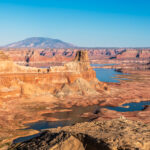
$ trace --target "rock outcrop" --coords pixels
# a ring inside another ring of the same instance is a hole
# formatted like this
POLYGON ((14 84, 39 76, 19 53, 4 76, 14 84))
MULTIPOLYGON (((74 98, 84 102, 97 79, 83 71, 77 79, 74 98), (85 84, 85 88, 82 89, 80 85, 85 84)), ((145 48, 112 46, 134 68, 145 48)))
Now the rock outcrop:
POLYGON ((13 144, 10 148, 10 150, 21 150, 25 149, 32 150, 30 149, 43 150, 47 149, 56 150, 71 150, 69 149, 76 150, 133 150, 137 149, 142 150, 149 150, 150 146, 150 124, 144 124, 140 122, 133 121, 127 120, 124 118, 119 118, 121 119, 117 119, 106 121, 97 121, 91 122, 79 123, 73 126, 63 127, 64 128, 49 129, 51 130, 44 131, 37 137, 27 141, 21 143, 13 144))
MULTIPOLYGON (((55 96, 66 95, 64 91, 67 91, 67 86, 69 91, 73 91, 69 94, 73 95, 73 93, 78 95, 79 93, 82 94, 88 94, 93 92, 100 88, 101 89, 102 88, 103 90, 103 83, 101 83, 96 79, 96 75, 95 71, 91 68, 88 57, 88 55, 87 51, 78 51, 74 61, 69 62, 67 63, 63 66, 57 66, 45 69, 41 68, 27 67, 18 65, 9 59, 8 60, 9 57, 2 52, 0 56, 1 60, 0 67, 0 99, 1 97, 5 97, 7 98, 12 96, 13 97, 26 95, 43 94, 47 93, 57 95, 55 96), (86 87, 82 88, 80 88, 84 86, 86 87), (31 89, 33 90, 28 90, 31 89)), ((67 95, 69 95, 68 91, 67 95)))
POLYGON ((4 52, 0 51, 0 73, 31 73, 35 72, 34 73, 38 71, 38 69, 36 68, 30 67, 20 66, 13 62, 10 57, 5 54, 4 52))
POLYGON ((98 95, 97 89, 99 88, 94 87, 93 84, 96 85, 100 85, 102 89, 102 83, 100 84, 101 83, 97 80, 88 82, 88 81, 82 78, 77 78, 74 82, 69 84, 65 84, 57 91, 56 92, 56 96, 59 97, 69 96, 78 95, 94 95, 94 96, 98 95))
POLYGON ((94 72, 90 65, 89 59, 88 56, 88 51, 77 51, 76 55, 74 60, 65 64, 64 65, 64 66, 51 67, 50 70, 50 71, 55 72, 63 72, 61 71, 66 72, 79 72, 92 71, 94 72))
POLYGON ((76 54, 74 61, 87 62, 89 62, 88 55, 87 51, 78 51, 76 54))
POLYGON ((133 59, 149 59, 150 57, 150 50, 142 50, 132 49, 129 49, 125 50, 126 51, 119 53, 121 54, 116 55, 116 59, 128 59, 126 60, 130 59, 128 60, 133 59))
POLYGON ((51 67, 50 71, 53 72, 68 72, 72 74, 73 75, 68 76, 68 82, 70 84, 63 84, 61 88, 58 90, 56 90, 56 96, 61 97, 61 96, 76 95, 96 95, 98 94, 97 90, 104 89, 104 88, 106 85, 105 84, 100 82, 96 79, 96 75, 95 71, 91 68, 88 57, 88 52, 86 51, 78 51, 76 54, 74 61, 66 63, 64 66, 55 67, 51 67))
MULTIPOLYGON (((12 60, 19 64, 24 65, 34 66, 38 67, 42 67, 58 65, 66 63, 71 61, 75 58, 76 54, 77 51, 81 51, 81 49, 70 49, 72 48, 65 49, 61 49, 39 48, 7 48, 2 49, 10 56, 12 60)), ((94 63, 116 63, 132 61, 136 62, 137 61, 145 61, 149 59, 150 57, 150 49, 145 49, 143 48, 139 49, 133 48, 135 49, 117 48, 106 48, 96 49, 92 48, 94 49, 88 49, 88 54, 91 62, 94 63)))

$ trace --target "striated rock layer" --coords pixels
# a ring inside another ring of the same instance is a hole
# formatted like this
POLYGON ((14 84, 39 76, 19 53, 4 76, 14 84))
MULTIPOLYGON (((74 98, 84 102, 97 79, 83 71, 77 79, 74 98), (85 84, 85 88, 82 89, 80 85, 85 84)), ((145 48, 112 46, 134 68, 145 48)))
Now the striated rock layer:
POLYGON ((75 92, 76 93, 71 92, 70 94, 86 94, 90 93, 90 90, 89 90, 82 92, 83 89, 79 85, 84 85, 86 90, 91 84, 96 94, 96 88, 94 87, 100 88, 104 88, 102 87, 106 84, 101 83, 96 79, 96 75, 95 71, 91 68, 88 57, 87 51, 82 51, 84 52, 78 51, 74 60, 74 61, 66 63, 64 66, 58 66, 45 69, 39 68, 20 66, 11 61, 3 52, 1 52, 0 69, 0 98, 20 97, 26 95, 37 95, 49 93, 52 94, 56 94, 56 96, 64 95, 69 94, 65 92, 66 94, 62 94, 62 91, 67 90, 74 90, 75 92), (81 89, 80 93, 79 89, 81 89))
POLYGON ((150 124, 146 124, 146 125, 140 122, 133 121, 127 120, 124 118, 119 118, 121 119, 116 119, 107 121, 103 121, 79 123, 73 126, 64 127, 62 128, 51 129, 46 131, 44 131, 37 137, 27 141, 17 144, 13 144, 10 148, 10 150, 21 150, 26 149, 30 150, 34 149, 39 150, 49 150, 47 149, 56 150, 71 150, 69 149, 76 150, 137 150, 149 150, 150 146, 150 124))
MULTIPOLYGON (((84 107, 95 104, 103 106, 120 106, 125 103, 134 102, 146 101, 150 99, 149 84, 150 86, 150 72, 146 71, 135 72, 129 75, 121 76, 130 80, 124 80, 119 83, 105 83, 99 82, 96 78, 95 73, 92 69, 89 64, 88 56, 86 51, 82 52, 73 53, 74 56, 71 62, 66 63, 62 66, 52 67, 46 69, 20 66, 11 61, 9 57, 3 53, 1 53, 0 70, 0 125, 1 129, 0 136, 0 150, 2 146, 8 146, 13 139, 30 135, 29 132, 38 133, 31 130, 17 130, 27 128, 26 123, 37 122, 42 120, 49 121, 61 121, 61 119, 49 116, 44 114, 49 114, 66 111, 71 111, 71 106, 82 106, 84 107), (62 105, 62 108, 58 110, 55 108, 60 108, 62 105)), ((141 112, 125 113, 118 113, 113 111, 107 110, 103 108, 103 109, 92 112, 86 112, 85 114, 81 114, 81 117, 87 117, 91 120, 95 119, 100 120, 116 118, 123 116, 133 120, 140 120, 146 123, 150 122, 149 112, 148 108, 141 112)), ((72 145, 78 145, 77 149, 81 148, 85 149, 84 144, 75 136, 73 136, 73 132, 69 131, 69 136, 67 131, 61 132, 61 135, 58 132, 58 139, 62 139, 62 135, 71 137, 65 142, 71 145, 65 144, 63 147, 73 149, 72 145)), ((121 131, 120 128, 115 126, 115 122, 113 125, 109 122, 114 133, 105 138, 115 142, 115 140, 120 141, 125 145, 130 147, 131 143, 120 139, 128 138, 128 136, 122 136, 128 130, 126 127, 124 133, 120 132, 117 135, 116 131, 121 131), (114 125, 118 130, 113 127, 114 125), (116 137, 112 136, 116 134, 116 137), (119 136, 123 137, 119 138, 119 136)), ((144 128, 144 125, 135 127, 136 131, 132 130, 127 132, 138 144, 138 140, 132 136, 135 135, 140 137, 136 134, 138 130, 141 135, 147 133, 147 123, 144 128), (131 136, 130 132, 133 133, 131 136)), ((79 130, 83 135, 86 131, 88 135, 93 136, 88 132, 91 131, 96 135, 96 133, 100 134, 103 130, 107 132, 110 128, 106 124, 107 129, 102 128, 101 131, 99 127, 95 133, 91 128, 97 128, 95 123, 87 129, 84 133, 79 130)), ((139 137, 139 142, 143 145, 146 145, 145 139, 149 138, 147 135, 142 141, 139 137)), ((65 58, 70 59, 70 51, 67 51, 65 58)), ((40 55, 40 57, 45 58, 44 54, 44 50, 40 55)), ((108 143, 112 143, 105 141, 106 145, 112 145, 108 143)), ((32 51, 31 51, 26 58, 28 59, 32 51)), ((132 144, 134 148, 134 150, 137 145, 132 144)), ((88 126, 88 123, 82 126, 88 126)), ((80 126, 75 126, 79 129, 80 129, 80 126)), ((73 127, 69 128, 73 131, 73 127)), ((57 57, 59 52, 57 50, 57 57)), ((124 129, 121 125, 122 131, 124 129)), ((139 148, 142 149, 140 144, 139 148)), ((98 53, 98 59, 100 50, 98 53)), ((55 56, 51 58, 56 58, 55 56)), ((56 131, 54 131, 55 136, 56 131)), ((92 125, 90 122, 89 125, 92 125)))
MULTIPOLYGON (((77 51, 81 50, 83 49, 70 49, 72 48, 64 49, 53 49, 47 48, 43 49, 37 48, 3 48, 3 49, 12 59, 14 61, 19 64, 24 65, 34 66, 39 67, 58 65, 71 61, 74 59, 77 51)), ((92 49, 88 49, 88 54, 91 62, 94 63, 113 63, 130 62, 137 62, 135 61, 147 62, 147 61, 150 57, 150 49, 148 48, 138 48, 140 49, 134 48, 135 49, 127 48, 96 48, 98 49, 90 48, 92 49)))
POLYGON ((37 72, 38 69, 36 68, 21 66, 18 65, 12 61, 10 57, 5 54, 4 52, 0 51, 0 74, 5 73, 28 73, 37 72))

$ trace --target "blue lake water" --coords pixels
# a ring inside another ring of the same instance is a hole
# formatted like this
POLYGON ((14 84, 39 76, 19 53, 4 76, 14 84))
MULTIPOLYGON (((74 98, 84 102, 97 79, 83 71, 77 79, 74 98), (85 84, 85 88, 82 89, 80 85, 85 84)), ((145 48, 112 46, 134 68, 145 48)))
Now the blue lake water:
MULTIPOLYGON (((40 130, 44 129, 60 127, 71 125, 75 124, 76 123, 82 122, 89 121, 89 118, 82 118, 81 116, 82 114, 87 112, 91 112, 95 114, 99 113, 100 108, 106 108, 112 110, 114 110, 120 112, 126 112, 141 111, 143 110, 145 105, 150 105, 150 101, 142 101, 144 102, 134 103, 135 102, 123 104, 121 107, 112 107, 108 106, 106 107, 102 107, 99 105, 94 105, 86 107, 76 106, 72 106, 74 107, 70 108, 72 111, 65 112, 49 113, 43 115, 49 117, 54 117, 58 119, 65 119, 62 121, 54 121, 56 122, 51 121, 47 121, 43 120, 36 122, 28 124, 27 125, 28 127, 24 130, 28 129, 32 129, 40 131, 40 130), (128 106, 128 108, 124 108, 127 106, 128 106), (69 119, 71 120, 68 120, 69 119)), ((13 141, 13 143, 17 143, 25 141, 33 138, 34 137, 38 136, 40 134, 36 134, 34 135, 23 137, 18 138, 13 141)), ((60 109, 64 109, 66 108, 62 108, 60 109)), ((61 108, 56 108, 59 109, 61 108)))
MULTIPOLYGON (((94 68, 94 69, 96 72, 96 77, 100 80, 98 81, 107 82, 113 82, 118 83, 120 79, 121 80, 122 79, 118 78, 117 79, 117 75, 125 75, 123 73, 115 71, 115 69, 111 69, 99 68, 94 68)), ((94 67, 103 66, 107 66, 110 65, 108 66, 118 65, 116 64, 91 64, 91 66, 96 66, 94 67)))
POLYGON ((109 66, 118 65, 114 63, 112 64, 91 64, 89 65, 97 67, 100 66, 109 66))
MULTIPOLYGON (((112 69, 98 68, 93 69, 96 71, 96 77, 100 80, 98 81, 107 82, 113 82, 118 83, 120 79, 121 78, 117 78, 116 79, 117 75, 122 75, 124 74, 116 71, 114 70, 116 69, 112 69)), ((110 65, 108 66, 118 65, 116 64, 91 64, 91 66, 97 66, 95 67, 102 66, 107 66, 110 65)), ((48 68, 46 67, 40 67, 43 68, 48 68)))
POLYGON ((125 75, 123 73, 115 71, 115 69, 112 69, 98 68, 93 69, 96 71, 96 77, 100 80, 98 81, 107 82, 113 82, 118 83, 120 78, 117 78, 117 75, 125 75))
MULTIPOLYGON (((150 101, 142 101, 144 102, 135 103, 135 102, 123 104, 123 105, 119 107, 103 106, 103 107, 99 105, 100 104, 85 107, 79 106, 72 106, 74 107, 70 108, 72 110, 70 111, 61 112, 53 113, 49 113, 43 114, 43 116, 48 117, 53 117, 59 119, 65 119, 61 121, 54 121, 56 122, 50 121, 39 121, 34 123, 28 124, 29 127, 25 129, 31 129, 38 130, 50 128, 55 128, 61 126, 61 127, 69 125, 72 125, 78 122, 78 123, 81 122, 89 121, 89 118, 83 118, 80 116, 84 113, 90 112, 94 114, 95 114, 99 113, 101 108, 106 108, 110 110, 114 110, 120 112, 125 112, 142 111, 144 109, 145 105, 150 105, 150 101), (128 106, 127 108, 125 107, 128 106)), ((58 107, 60 108, 55 108, 58 109, 66 109, 64 108, 58 107)))
MULTIPOLYGON (((91 112, 93 113, 97 112, 100 108, 99 104, 95 105, 89 106, 86 107, 78 106, 72 106, 70 109, 70 111, 59 112, 53 113, 46 113, 42 115, 45 117, 49 117, 56 118, 60 120, 63 120, 61 121, 39 121, 35 123, 27 124, 28 128, 25 129, 33 129, 38 130, 50 128, 55 128, 59 126, 63 127, 64 126, 68 125, 72 125, 78 122, 84 122, 89 120, 89 118, 85 118, 81 117, 82 114, 87 112, 91 112)), ((58 107, 53 109, 57 110, 64 110, 67 108, 61 107, 58 107)))
MULTIPOLYGON (((99 113, 100 108, 103 108, 98 105, 94 105, 86 107, 77 106, 73 106, 70 111, 63 112, 51 113, 44 114, 45 117, 52 117, 62 120, 60 119, 65 119, 62 121, 54 121, 56 122, 51 121, 47 121, 43 120, 29 124, 27 124, 28 127, 24 130, 28 129, 32 129, 40 131, 40 130, 44 129, 60 127, 71 125, 76 124, 74 123, 89 121, 89 118, 82 118, 81 116, 82 114, 87 112, 91 112, 95 114, 99 113)), ((95 68, 97 78, 101 81, 106 82, 119 82, 119 79, 121 78, 116 78, 118 74, 119 75, 124 75, 123 73, 117 72, 113 69, 95 68)), ((144 109, 144 105, 150 105, 150 101, 145 101, 147 102, 131 103, 127 103, 123 105, 120 107, 112 107, 108 106, 104 108, 106 108, 112 110, 114 110, 120 112, 125 112, 140 111, 144 109), (128 106, 128 108, 124 108, 127 106, 128 106)), ((34 135, 32 136, 22 137, 15 140, 14 139, 14 143, 22 142, 23 141, 28 140, 38 135, 34 135)), ((99 66, 114 65, 116 64, 93 64, 90 66, 99 66)), ((55 109, 64 109, 66 108, 57 108, 55 109)))
POLYGON ((144 102, 135 103, 135 102, 123 104, 122 107, 106 107, 107 109, 114 110, 120 112, 128 112, 139 111, 143 110, 145 105, 150 105, 150 101, 142 101, 144 102), (129 106, 127 108, 124 106, 129 106))

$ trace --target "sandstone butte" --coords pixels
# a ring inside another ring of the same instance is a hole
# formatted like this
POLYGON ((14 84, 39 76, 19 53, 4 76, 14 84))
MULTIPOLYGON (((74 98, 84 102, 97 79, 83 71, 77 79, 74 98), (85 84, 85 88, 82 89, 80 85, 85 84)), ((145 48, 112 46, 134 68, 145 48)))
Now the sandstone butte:
POLYGON ((88 56, 87 51, 78 51, 76 55, 74 60, 71 62, 66 63, 64 66, 60 66, 52 67, 46 69, 30 67, 21 66, 16 64, 6 55, 2 52, 0 52, 0 98, 22 97, 22 96, 46 94, 45 93, 55 94, 59 96, 63 96, 65 94, 69 94, 69 92, 73 91, 84 93, 84 91, 80 90, 83 88, 77 84, 81 84, 89 89, 88 93, 93 92, 97 93, 96 92, 94 88, 100 89, 104 89, 106 85, 105 83, 100 82, 96 79, 96 75, 95 71, 91 68, 88 58, 88 56), (90 87, 92 86, 93 88, 90 87))

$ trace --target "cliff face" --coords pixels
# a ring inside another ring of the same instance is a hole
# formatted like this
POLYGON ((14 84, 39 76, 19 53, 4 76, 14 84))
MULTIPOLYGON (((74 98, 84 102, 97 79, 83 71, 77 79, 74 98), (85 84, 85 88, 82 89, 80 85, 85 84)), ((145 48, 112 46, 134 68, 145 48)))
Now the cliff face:
POLYGON ((88 52, 86 51, 78 51, 76 54, 74 61, 81 62, 88 62, 89 64, 88 52))
MULTIPOLYGON (((48 93, 53 94, 57 96, 63 95, 67 95, 65 94, 60 94, 60 92, 64 91, 64 87, 69 88, 67 89, 71 88, 76 93, 72 92, 72 94, 78 94, 76 92, 77 92, 81 94, 83 94, 80 85, 84 84, 90 87, 89 83, 91 84, 94 89, 98 84, 97 88, 98 87, 102 87, 103 89, 103 84, 99 82, 96 78, 96 74, 95 72, 91 67, 89 63, 87 51, 82 51, 84 52, 78 52, 76 56, 74 61, 67 63, 63 66, 56 67, 52 67, 49 69, 36 68, 30 67, 20 66, 16 64, 9 60, 3 61, 1 62, 0 67, 0 97, 4 98, 12 97, 16 97, 26 95, 30 95, 34 94, 38 95, 48 93), (32 90, 26 90, 28 89, 34 89, 32 90), (80 92, 78 92, 80 88, 80 92)), ((2 58, 6 58, 6 54, 5 56, 4 53, 2 58)), ((87 92, 83 92, 88 94, 89 93, 88 89, 87 92)))
POLYGON ((127 120, 124 118, 119 118, 121 119, 117 119, 106 121, 89 122, 83 123, 79 123, 73 126, 71 126, 60 128, 52 129, 45 131, 44 131, 38 136, 37 137, 27 141, 17 144, 12 145, 10 149, 13 150, 31 149, 35 149, 39 150, 41 149, 62 150, 71 150, 69 149, 76 150, 126 150, 124 149, 133 150, 137 149, 144 150, 149 150, 150 146, 150 124, 146 125, 140 122, 133 121, 127 120))
POLYGON ((18 65, 12 61, 10 57, 5 54, 4 52, 0 51, 0 73, 30 73, 37 72, 38 69, 36 68, 21 66, 18 65))
MULTIPOLYGON (((75 57, 76 56, 76 52, 80 50, 81 49, 52 49, 48 48, 46 49, 22 48, 15 48, 17 49, 12 48, 6 49, 7 48, 3 49, 7 55, 9 55, 13 61, 17 62, 18 64, 34 66, 38 67, 45 66, 53 65, 58 64, 63 62, 64 63, 72 61, 75 57)), ((125 60, 129 60, 133 59, 134 60, 149 59, 150 57, 150 49, 134 49, 116 48, 103 48, 99 49, 88 49, 88 55, 90 59, 91 62, 101 62, 103 59, 105 63, 109 61, 125 60)))
POLYGON ((116 59, 149 59, 150 57, 150 50, 139 50, 131 49, 127 49, 127 50, 120 54, 116 55, 116 59))
POLYGON ((43 67, 51 65, 56 65, 63 62, 67 62, 72 61, 75 55, 76 51, 74 51, 74 54, 71 49, 67 50, 59 49, 60 50, 52 49, 37 49, 29 48, 31 49, 25 48, 17 49, 17 48, 15 49, 10 49, 6 50, 5 48, 5 53, 11 57, 13 61, 19 64, 24 65, 26 65, 40 67, 44 66, 43 67))

